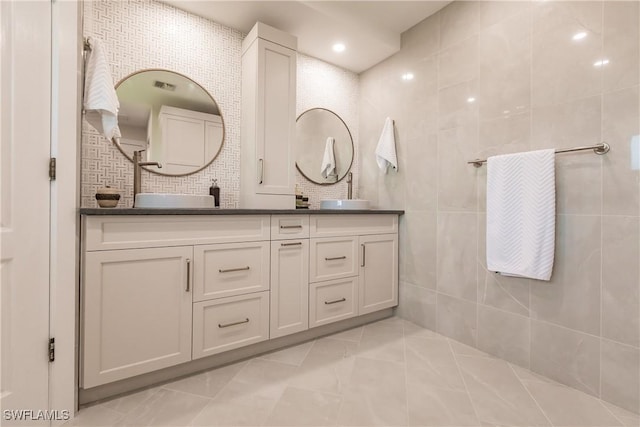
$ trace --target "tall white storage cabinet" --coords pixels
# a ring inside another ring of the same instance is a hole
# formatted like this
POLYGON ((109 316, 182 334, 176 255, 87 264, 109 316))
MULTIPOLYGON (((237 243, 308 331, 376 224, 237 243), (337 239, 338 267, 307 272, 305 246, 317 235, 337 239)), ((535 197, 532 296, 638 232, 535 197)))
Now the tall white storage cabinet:
POLYGON ((296 60, 297 38, 274 28, 258 22, 243 41, 242 52, 242 115, 240 208, 295 209, 295 163, 293 145, 295 134, 296 90, 296 60))

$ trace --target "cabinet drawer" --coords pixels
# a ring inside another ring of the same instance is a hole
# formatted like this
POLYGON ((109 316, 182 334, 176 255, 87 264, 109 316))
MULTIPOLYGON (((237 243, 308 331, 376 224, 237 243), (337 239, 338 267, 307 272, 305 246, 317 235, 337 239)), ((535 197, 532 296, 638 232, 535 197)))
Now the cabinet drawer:
POLYGON ((89 251, 102 250, 173 246, 269 240, 270 232, 270 219, 268 215, 189 215, 185 216, 143 215, 131 216, 84 216, 85 250, 89 251))
POLYGON ((269 339, 269 291, 246 295, 224 298, 216 300, 194 303, 193 308, 193 359, 204 357, 269 339))
POLYGON ((343 237, 341 238, 311 239, 310 258, 310 282, 315 282, 347 277, 358 275, 358 264, 357 237, 343 237))
POLYGON ((271 240, 281 240, 290 239, 309 238, 309 215, 273 215, 271 218, 271 240))
POLYGON ((270 242, 251 242, 198 246, 194 246, 194 301, 200 301, 262 291, 269 289, 269 274, 270 242))
POLYGON ((310 237, 322 237, 375 234, 394 233, 398 232, 398 215, 392 214, 338 214, 334 215, 310 215, 310 237))
POLYGON ((311 284, 310 289, 309 314, 309 327, 314 327, 356 316, 357 314, 357 303, 358 281, 357 277, 334 280, 326 282, 311 284))

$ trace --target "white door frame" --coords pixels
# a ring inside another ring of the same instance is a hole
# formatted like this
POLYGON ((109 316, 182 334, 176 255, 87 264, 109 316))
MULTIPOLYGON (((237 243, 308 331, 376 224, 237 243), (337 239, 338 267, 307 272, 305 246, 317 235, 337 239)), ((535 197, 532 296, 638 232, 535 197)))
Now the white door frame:
MULTIPOLYGON (((49 398, 50 410, 68 410, 72 417, 77 407, 78 292, 79 280, 79 222, 78 209, 80 205, 80 156, 82 73, 82 55, 83 43, 81 23, 82 11, 82 1, 72 0, 53 0, 52 11, 52 103, 51 156, 57 158, 57 177, 51 184, 50 313, 50 335, 56 339, 56 361, 50 364, 49 398)), ((58 425, 64 422, 53 422, 58 425)))

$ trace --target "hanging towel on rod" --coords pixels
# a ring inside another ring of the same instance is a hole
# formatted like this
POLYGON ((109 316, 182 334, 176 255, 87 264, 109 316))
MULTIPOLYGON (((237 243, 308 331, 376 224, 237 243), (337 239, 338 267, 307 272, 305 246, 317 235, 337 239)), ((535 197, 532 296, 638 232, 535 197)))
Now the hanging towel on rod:
POLYGON ((555 197, 555 153, 552 149, 489 157, 487 175, 487 220, 486 249, 488 270, 511 276, 517 276, 550 281, 554 262, 556 202, 555 197))
POLYGON ((90 48, 87 52, 87 60, 85 68, 85 77, 84 100, 83 107, 85 111, 85 118, 92 126, 109 140, 113 138, 119 139, 121 135, 118 125, 118 117, 119 103, 113 82, 105 50, 100 40, 92 37, 87 40, 90 48))
POLYGON ((332 137, 328 137, 326 141, 323 159, 321 167, 321 173, 322 177, 326 179, 332 176, 336 176, 336 163, 335 158, 334 147, 335 139, 332 137))
POLYGON ((391 118, 387 117, 375 151, 376 161, 380 170, 386 173, 390 165, 398 172, 398 164, 396 150, 396 146, 394 130, 394 124, 391 118))

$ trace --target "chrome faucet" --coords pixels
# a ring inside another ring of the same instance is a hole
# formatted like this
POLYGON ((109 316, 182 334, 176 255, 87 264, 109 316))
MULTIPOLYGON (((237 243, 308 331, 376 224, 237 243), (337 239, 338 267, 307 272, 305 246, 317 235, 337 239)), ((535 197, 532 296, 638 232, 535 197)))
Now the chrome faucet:
POLYGON ((347 181, 346 179, 347 185, 347 190, 348 192, 347 197, 350 201, 353 197, 352 193, 353 189, 353 173, 351 172, 349 172, 347 176, 347 181))
POLYGON ((142 153, 147 150, 139 150, 133 152, 134 176, 133 189, 134 207, 135 205, 135 199, 137 194, 141 192, 141 166, 157 166, 158 168, 162 168, 162 164, 157 162, 142 162, 142 153))

